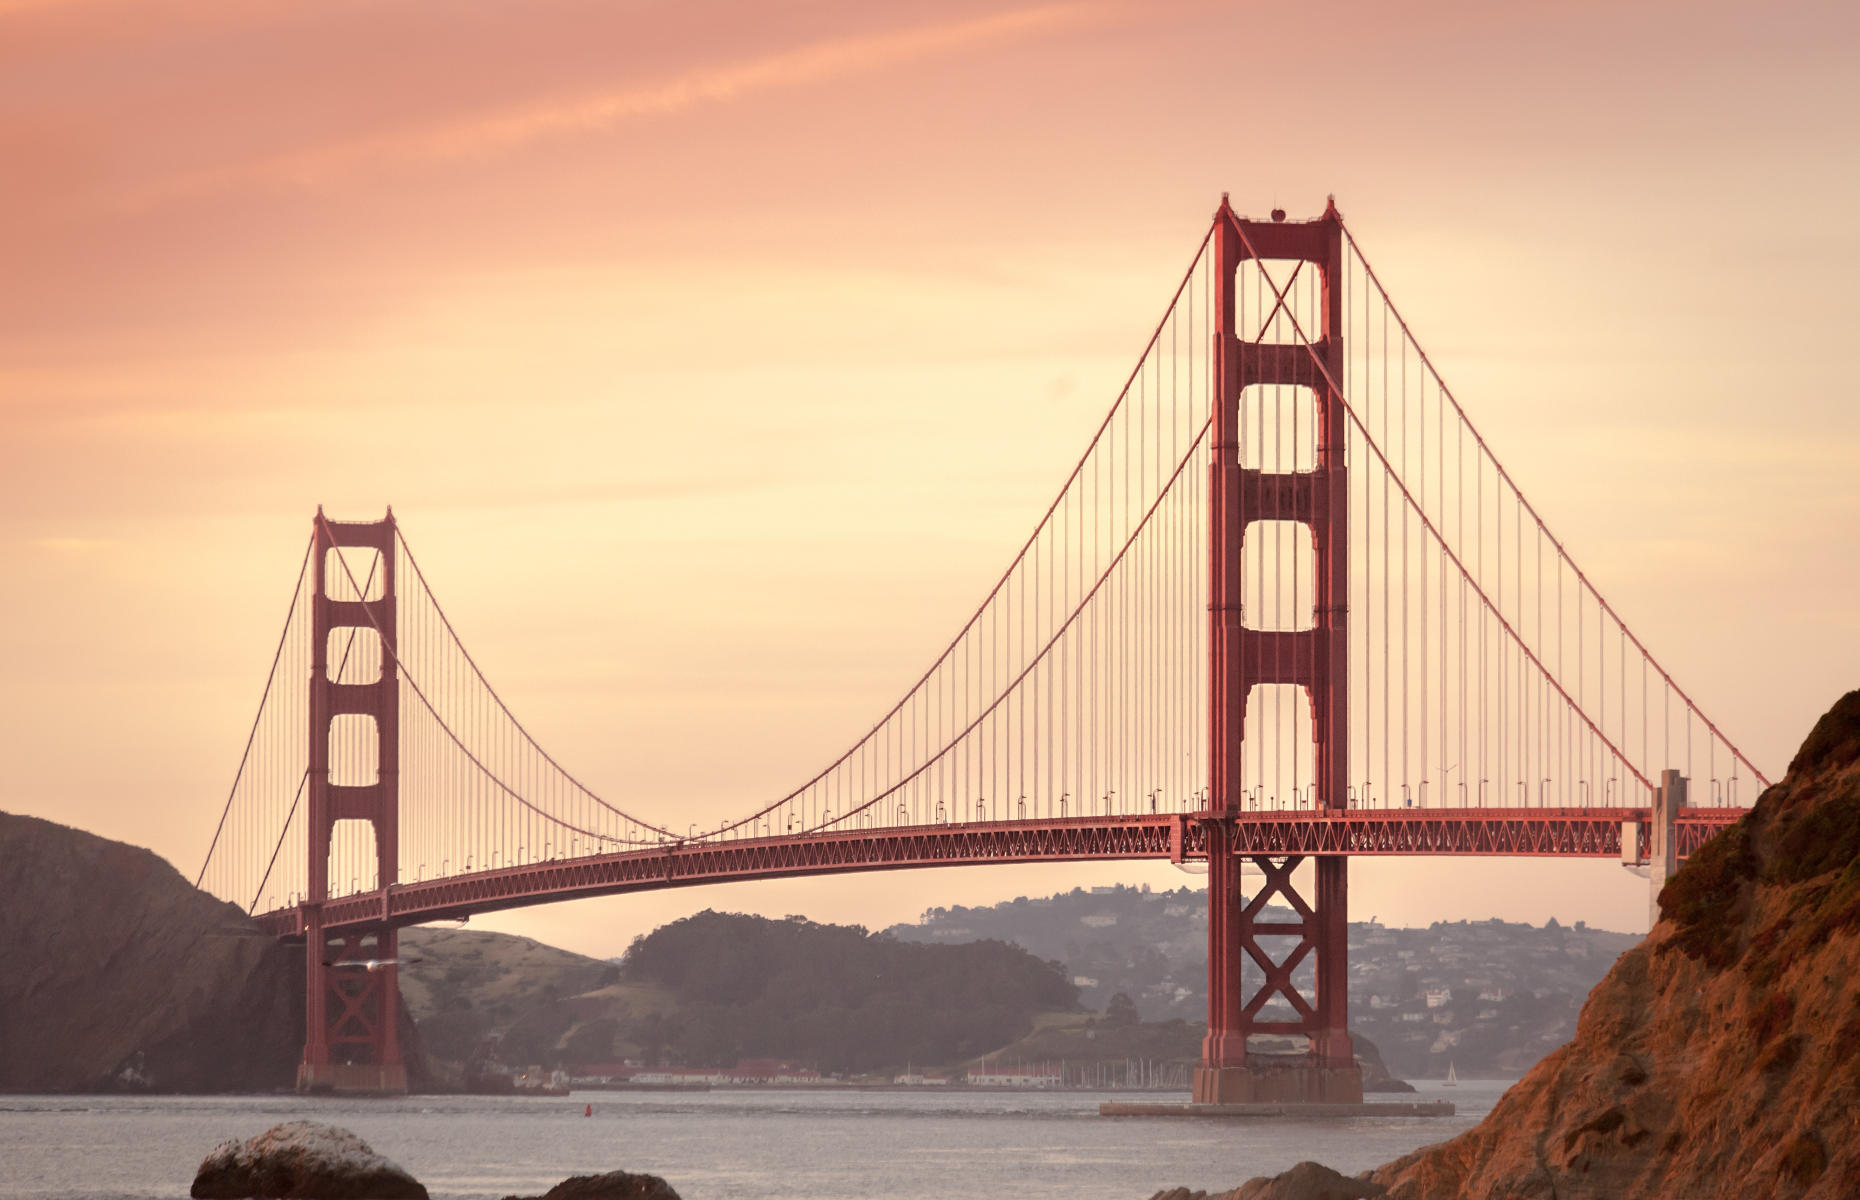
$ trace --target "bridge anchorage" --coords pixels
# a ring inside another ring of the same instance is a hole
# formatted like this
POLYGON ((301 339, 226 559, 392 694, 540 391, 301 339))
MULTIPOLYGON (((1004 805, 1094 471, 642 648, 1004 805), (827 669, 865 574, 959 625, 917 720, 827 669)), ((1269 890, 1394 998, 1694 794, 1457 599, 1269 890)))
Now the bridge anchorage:
POLYGON ((1210 1017, 1192 1093, 1199 1104, 1361 1102, 1347 1022, 1348 858, 1365 855, 1514 855, 1622 859, 1660 884, 1683 856, 1742 814, 1740 794, 1769 782, 1685 693, 1577 566, 1485 442, 1409 331, 1333 204, 1314 221, 1244 220, 1224 200, 1134 370, 1031 536, 925 672, 835 759, 774 801, 709 827, 649 820, 594 793, 547 753, 478 670, 395 521, 337 522, 318 511, 257 716, 198 882, 305 949, 307 1027, 298 1085, 307 1090, 403 1092, 396 931, 409 925, 566 899, 751 879, 959 865, 1137 859, 1207 864, 1210 1017))

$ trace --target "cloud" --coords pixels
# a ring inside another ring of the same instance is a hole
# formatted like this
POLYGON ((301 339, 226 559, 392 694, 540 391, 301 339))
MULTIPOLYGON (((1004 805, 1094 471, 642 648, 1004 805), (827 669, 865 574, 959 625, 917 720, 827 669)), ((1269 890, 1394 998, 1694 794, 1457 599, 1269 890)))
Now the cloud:
POLYGON ((701 67, 660 81, 511 106, 492 114, 345 140, 242 164, 186 174, 137 193, 130 207, 252 183, 320 187, 360 171, 409 162, 443 162, 505 153, 546 139, 601 133, 631 121, 674 115, 702 106, 724 104, 772 89, 805 87, 853 75, 866 74, 925 59, 984 49, 1099 23, 1108 18, 1113 7, 1097 0, 1042 5, 958 21, 827 39, 720 66, 701 67))

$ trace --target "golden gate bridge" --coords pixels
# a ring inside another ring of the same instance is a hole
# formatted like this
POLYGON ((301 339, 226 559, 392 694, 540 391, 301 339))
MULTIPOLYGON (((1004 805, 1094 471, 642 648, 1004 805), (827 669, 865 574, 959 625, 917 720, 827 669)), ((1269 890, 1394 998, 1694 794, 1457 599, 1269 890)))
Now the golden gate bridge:
POLYGON ((1764 776, 1707 717, 1576 564, 1438 374, 1333 204, 1315 221, 1239 218, 1224 199, 1124 385, 1020 550, 920 676, 818 773, 727 820, 701 826, 654 810, 649 799, 598 794, 550 754, 480 672, 394 518, 348 523, 317 513, 257 714, 198 882, 306 951, 305 1089, 405 1090, 397 1031, 396 930, 407 925, 567 899, 737 880, 939 866, 1104 859, 1204 860, 1209 874, 1210 1012, 1195 1100, 1361 1101, 1347 1025, 1347 862, 1354 855, 1542 855, 1650 862, 1654 881, 1737 816, 1764 776), (1252 1034, 1304 1035, 1307 1053, 1266 1057, 1248 1050, 1252 1034), (1316 968, 1309 995, 1291 976, 1309 958, 1316 968), (1263 876, 1251 896, 1242 891, 1243 864, 1263 876), (1290 908, 1294 920, 1268 919, 1268 902, 1290 908))

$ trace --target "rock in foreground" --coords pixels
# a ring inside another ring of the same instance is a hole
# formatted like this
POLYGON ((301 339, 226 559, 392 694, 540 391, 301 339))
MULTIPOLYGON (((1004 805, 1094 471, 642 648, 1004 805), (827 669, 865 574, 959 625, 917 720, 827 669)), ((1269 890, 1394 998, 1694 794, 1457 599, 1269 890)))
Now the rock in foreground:
POLYGON ((189 1194, 197 1200, 244 1200, 262 1198, 281 1200, 428 1200, 427 1190, 401 1167, 374 1152, 364 1141, 348 1130, 309 1121, 285 1122, 244 1142, 228 1141, 215 1148, 202 1162, 189 1194))
POLYGON ((659 1176, 616 1171, 600 1175, 570 1177, 552 1188, 542 1196, 532 1198, 506 1197, 505 1200, 680 1200, 678 1194, 659 1176))
POLYGON ((1346 1176, 1315 1162, 1303 1162, 1277 1176, 1256 1178, 1229 1192, 1212 1194, 1180 1188, 1157 1193, 1151 1200, 1375 1200, 1386 1195, 1386 1188, 1378 1184, 1346 1176))

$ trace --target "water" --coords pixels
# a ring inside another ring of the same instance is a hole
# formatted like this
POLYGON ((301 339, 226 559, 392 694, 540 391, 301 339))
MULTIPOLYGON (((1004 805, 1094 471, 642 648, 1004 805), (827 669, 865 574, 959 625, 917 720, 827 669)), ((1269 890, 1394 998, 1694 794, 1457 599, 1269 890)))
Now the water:
POLYGON ((1223 1189, 1311 1158, 1352 1173, 1467 1129, 1488 1111, 1509 1082, 1464 1080, 1455 1088, 1419 1083, 1419 1099, 1449 1098, 1460 1110, 1454 1118, 1370 1118, 1339 1121, 1100 1118, 1101 1101, 1175 1099, 1160 1094, 726 1091, 693 1094, 580 1092, 568 1097, 417 1097, 365 1100, 287 1096, 169 1097, 0 1096, 0 1197, 45 1200, 185 1196, 201 1157, 221 1140, 248 1137, 281 1120, 313 1119, 349 1128, 422 1181, 436 1199, 538 1195, 568 1175, 622 1169, 660 1174, 687 1200, 930 1200, 991 1195, 1072 1200, 1144 1200, 1165 1185, 1223 1189))

